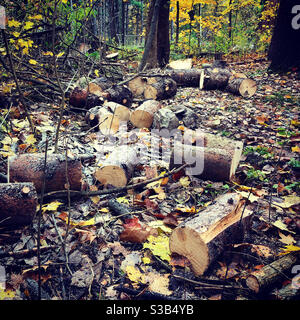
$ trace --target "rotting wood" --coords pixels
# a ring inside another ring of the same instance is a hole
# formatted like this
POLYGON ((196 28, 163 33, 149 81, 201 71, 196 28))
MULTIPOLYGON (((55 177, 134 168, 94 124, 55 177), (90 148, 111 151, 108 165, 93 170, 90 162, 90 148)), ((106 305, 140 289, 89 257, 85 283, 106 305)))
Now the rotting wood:
POLYGON ((249 224, 251 213, 247 210, 243 211, 243 206, 244 202, 239 194, 235 193, 228 193, 215 199, 214 203, 209 206, 199 213, 187 219, 173 230, 169 243, 171 253, 176 253, 185 257, 190 261, 193 272, 197 275, 202 275, 213 261, 222 253, 227 245, 235 243, 241 240, 245 231, 249 228, 249 224))
POLYGON ((299 259, 299 254, 295 253, 290 253, 276 260, 260 269, 255 271, 247 277, 246 281, 246 285, 252 290, 256 293, 258 293, 264 290, 274 283, 280 279, 284 278, 284 273, 288 271, 299 259))
POLYGON ((35 215, 38 202, 36 190, 33 183, 0 183, 0 227, 9 227, 13 226, 26 225, 31 223, 35 215))
POLYGON ((135 127, 140 128, 150 128, 153 122, 155 112, 157 112, 162 106, 158 101, 154 100, 147 100, 139 106, 139 107, 132 111, 130 118, 130 121, 135 127))
MULTIPOLYGON (((41 193, 44 174, 44 153, 39 153, 31 154, 25 154, 9 157, 9 176, 11 182, 32 182, 36 189, 37 193, 41 193)), ((57 191, 66 189, 66 160, 64 155, 54 154, 49 154, 47 157, 47 164, 45 180, 45 192, 57 191)), ((82 167, 80 159, 68 159, 68 179, 70 190, 81 190, 82 180, 82 167)))

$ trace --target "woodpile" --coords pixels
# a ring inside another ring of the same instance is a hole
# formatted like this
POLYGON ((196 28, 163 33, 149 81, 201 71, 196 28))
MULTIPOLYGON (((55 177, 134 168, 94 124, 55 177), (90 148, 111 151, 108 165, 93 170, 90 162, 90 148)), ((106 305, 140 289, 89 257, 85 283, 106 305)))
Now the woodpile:
POLYGON ((171 253, 175 253, 185 257, 190 261, 193 272, 198 276, 203 274, 207 269, 218 257, 224 250, 225 246, 241 241, 244 233, 249 228, 249 224, 251 213, 247 210, 243 211, 243 206, 244 202, 239 194, 235 193, 228 193, 215 199, 214 203, 205 208, 203 211, 187 219, 175 228, 171 234, 169 244, 171 253))
POLYGON ((168 99, 176 95, 177 91, 177 83, 171 77, 165 76, 154 76, 148 75, 150 76, 142 77, 138 76, 128 82, 128 87, 132 92, 134 96, 138 98, 149 99, 159 100, 168 99))

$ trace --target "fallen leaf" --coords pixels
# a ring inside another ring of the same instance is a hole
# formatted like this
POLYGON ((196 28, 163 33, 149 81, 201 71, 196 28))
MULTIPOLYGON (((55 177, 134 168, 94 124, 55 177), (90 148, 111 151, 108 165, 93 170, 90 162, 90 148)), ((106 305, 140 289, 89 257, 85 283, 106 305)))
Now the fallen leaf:
POLYGON ((288 245, 294 245, 292 244, 296 242, 296 241, 290 234, 286 236, 287 235, 285 235, 279 231, 279 235, 280 237, 279 241, 280 241, 285 244, 288 245))
POLYGON ((42 208, 42 212, 45 213, 47 211, 57 211, 58 207, 63 204, 64 203, 62 203, 58 201, 54 201, 48 204, 43 205, 42 208))
POLYGON ((282 202, 278 202, 274 201, 273 204, 282 208, 289 208, 295 205, 296 205, 300 204, 300 198, 299 196, 289 195, 282 198, 285 200, 282 202))
POLYGON ((256 196, 255 195, 251 193, 249 195, 249 192, 241 191, 235 191, 238 193, 244 198, 249 200, 252 203, 259 200, 260 197, 256 196))
POLYGON ((300 251, 300 247, 298 246, 291 245, 288 245, 282 250, 283 251, 279 253, 279 256, 288 254, 294 252, 300 251))
POLYGON ((288 226, 281 221, 282 220, 278 220, 273 223, 271 224, 274 226, 280 229, 281 230, 286 231, 292 233, 296 233, 292 231, 291 231, 286 227, 288 226))
POLYGON ((136 284, 140 283, 145 284, 146 284, 145 275, 141 273, 141 271, 137 268, 133 266, 127 266, 126 268, 126 272, 129 279, 136 284))
POLYGON ((144 243, 143 247, 145 248, 149 248, 153 255, 160 257, 163 260, 170 261, 170 256, 169 241, 169 237, 164 235, 154 236, 150 235, 147 240, 149 242, 144 243))

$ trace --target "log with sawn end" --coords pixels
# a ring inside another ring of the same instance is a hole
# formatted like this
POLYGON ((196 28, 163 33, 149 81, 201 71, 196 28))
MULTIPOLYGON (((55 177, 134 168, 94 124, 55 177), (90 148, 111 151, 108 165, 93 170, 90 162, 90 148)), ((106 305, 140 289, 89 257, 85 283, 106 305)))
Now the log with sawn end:
POLYGON ((197 214, 187 219, 174 229, 170 237, 169 245, 171 253, 176 253, 185 257, 190 261, 193 272, 197 275, 202 275, 207 269, 219 256, 224 250, 227 245, 236 243, 242 240, 244 232, 249 228, 251 213, 247 209, 243 210, 244 201, 238 193, 228 193, 215 199, 213 203, 197 214))

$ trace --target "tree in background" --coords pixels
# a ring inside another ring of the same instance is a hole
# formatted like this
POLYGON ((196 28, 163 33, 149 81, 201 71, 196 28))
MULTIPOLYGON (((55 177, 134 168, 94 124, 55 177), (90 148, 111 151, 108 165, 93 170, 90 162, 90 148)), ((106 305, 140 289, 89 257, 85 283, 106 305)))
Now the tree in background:
POLYGON ((268 55, 269 59, 272 61, 270 67, 275 70, 287 71, 289 69, 293 67, 300 68, 300 5, 299 0, 281 0, 279 10, 273 35, 268 55))
POLYGON ((145 68, 153 68, 158 66, 163 67, 169 62, 170 47, 169 34, 169 12, 170 0, 151 0, 149 10, 146 31, 146 37, 144 53, 138 70, 142 70, 145 68))

